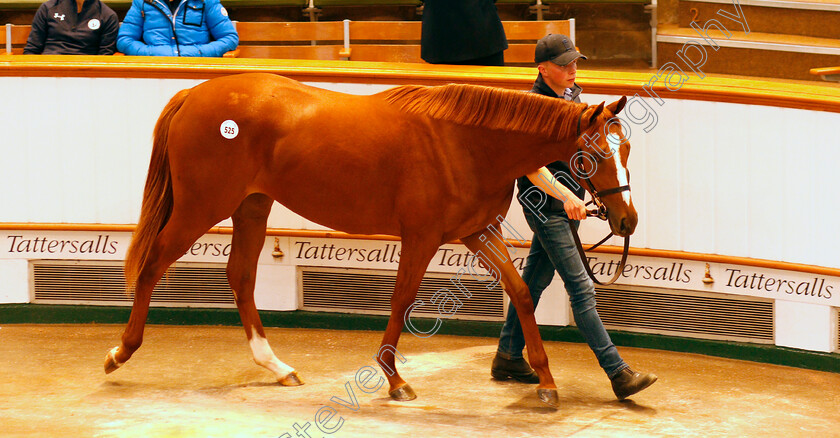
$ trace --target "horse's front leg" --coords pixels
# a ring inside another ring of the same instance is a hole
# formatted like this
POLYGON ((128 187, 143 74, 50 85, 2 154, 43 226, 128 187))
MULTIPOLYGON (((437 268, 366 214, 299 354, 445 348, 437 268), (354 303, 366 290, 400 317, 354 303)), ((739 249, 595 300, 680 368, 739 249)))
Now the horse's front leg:
POLYGON ((391 298, 391 312, 388 324, 376 358, 387 377, 390 385, 389 395, 392 399, 403 401, 415 399, 416 395, 413 390, 400 376, 396 369, 395 358, 397 344, 405 323, 405 314, 415 299, 424 274, 429 263, 439 246, 439 238, 411 238, 404 235, 402 239, 402 246, 399 265, 394 292, 391 298))
POLYGON ((538 375, 540 380, 537 391, 540 400, 552 406, 558 406, 558 396, 556 385, 549 369, 547 357, 534 315, 534 306, 527 286, 513 265, 504 242, 499 236, 499 230, 496 226, 496 232, 482 231, 462 239, 465 244, 487 267, 495 279, 501 281, 515 308, 521 324, 528 352, 529 362, 538 375))
POLYGON ((258 258, 264 244, 266 224, 273 200, 267 196, 260 194, 254 194, 245 199, 233 215, 233 231, 231 251, 227 266, 227 275, 255 362, 273 373, 280 384, 284 386, 297 386, 303 383, 295 370, 278 359, 268 344, 254 298, 254 293, 258 258))

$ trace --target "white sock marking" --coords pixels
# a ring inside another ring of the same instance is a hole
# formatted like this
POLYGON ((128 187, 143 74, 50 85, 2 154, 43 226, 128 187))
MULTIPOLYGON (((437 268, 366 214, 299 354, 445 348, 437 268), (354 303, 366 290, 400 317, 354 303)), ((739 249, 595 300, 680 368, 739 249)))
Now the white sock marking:
POLYGON ((285 377, 295 369, 280 361, 274 354, 267 340, 258 334, 256 328, 252 327, 252 336, 249 342, 255 362, 259 365, 264 367, 271 371, 280 379, 285 377))
POLYGON ((116 355, 119 350, 119 346, 113 348, 109 351, 108 355, 112 360, 117 368, 121 367, 124 364, 119 362, 116 359, 116 355))

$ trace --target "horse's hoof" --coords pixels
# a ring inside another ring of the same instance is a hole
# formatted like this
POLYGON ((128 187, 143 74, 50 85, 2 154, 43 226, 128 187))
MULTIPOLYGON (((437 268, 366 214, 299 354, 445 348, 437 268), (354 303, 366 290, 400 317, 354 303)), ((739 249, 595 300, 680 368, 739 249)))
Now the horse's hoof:
POLYGON ((283 386, 299 386, 304 384, 304 383, 296 371, 293 371, 281 379, 278 379, 278 382, 283 386))
POLYGON ((392 399, 398 401, 408 401, 416 399, 417 397, 413 389, 407 383, 395 389, 388 392, 392 399))
POLYGON ((548 389, 539 388, 537 391, 539 399, 550 406, 556 408, 559 406, 559 398, 557 389, 552 388, 548 389))
POLYGON ((120 347, 115 347, 107 353, 105 362, 104 367, 105 374, 109 374, 116 370, 124 364, 117 362, 115 355, 119 348, 120 347))

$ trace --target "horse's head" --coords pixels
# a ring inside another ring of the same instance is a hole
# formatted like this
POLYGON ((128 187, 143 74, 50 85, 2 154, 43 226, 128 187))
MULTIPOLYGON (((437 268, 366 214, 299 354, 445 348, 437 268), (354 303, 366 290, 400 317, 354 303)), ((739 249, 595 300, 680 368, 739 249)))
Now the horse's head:
MULTIPOLYGON (((606 214, 612 233, 621 236, 628 236, 633 233, 638 221, 638 216, 632 201, 629 188, 629 172, 627 165, 630 148, 629 138, 625 137, 620 120, 616 116, 623 108, 626 102, 626 96, 606 106, 603 102, 599 105, 586 108, 581 115, 579 122, 579 137, 577 141, 578 152, 572 159, 573 170, 580 179, 590 181, 584 185, 593 197, 600 201, 606 209, 606 214)), ((604 208, 598 205, 602 213, 604 208)))

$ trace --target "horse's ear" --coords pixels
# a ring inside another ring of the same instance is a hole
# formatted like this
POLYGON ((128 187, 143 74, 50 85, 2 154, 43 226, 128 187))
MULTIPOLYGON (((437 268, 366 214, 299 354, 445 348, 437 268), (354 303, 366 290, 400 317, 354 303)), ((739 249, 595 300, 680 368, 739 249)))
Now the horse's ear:
POLYGON ((594 123, 597 118, 603 111, 605 106, 605 101, 596 107, 590 105, 584 112, 583 118, 587 118, 589 123, 590 124, 594 123))
POLYGON ((627 100, 626 96, 622 96, 618 101, 614 102, 607 106, 607 110, 608 108, 613 114, 614 115, 618 115, 619 112, 625 107, 627 100))
POLYGON ((581 119, 579 125, 579 133, 585 130, 595 122, 597 118, 603 111, 605 106, 604 101, 600 105, 596 106, 590 105, 585 109, 581 115, 581 119))
POLYGON ((597 106, 594 110, 592 114, 589 115, 589 120, 590 124, 594 123, 597 118, 603 111, 605 107, 605 102, 601 102, 601 104, 597 106))

